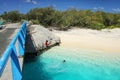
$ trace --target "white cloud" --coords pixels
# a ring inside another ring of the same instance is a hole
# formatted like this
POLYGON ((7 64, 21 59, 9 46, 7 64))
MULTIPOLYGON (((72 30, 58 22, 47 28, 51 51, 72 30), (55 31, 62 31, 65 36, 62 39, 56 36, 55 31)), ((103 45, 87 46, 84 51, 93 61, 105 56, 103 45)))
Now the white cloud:
POLYGON ((104 10, 104 7, 95 7, 92 9, 97 10, 104 10))
POLYGON ((104 8, 105 7, 100 7, 98 8, 103 10, 104 8))
POLYGON ((116 12, 120 12, 120 8, 114 8, 116 9, 111 9, 116 12))
POLYGON ((37 4, 37 2, 33 0, 31 1, 33 4, 37 4))
POLYGON ((33 0, 25 0, 25 2, 30 3, 37 4, 37 1, 33 0))
POLYGON ((98 8, 95 7, 92 9, 96 10, 98 8))

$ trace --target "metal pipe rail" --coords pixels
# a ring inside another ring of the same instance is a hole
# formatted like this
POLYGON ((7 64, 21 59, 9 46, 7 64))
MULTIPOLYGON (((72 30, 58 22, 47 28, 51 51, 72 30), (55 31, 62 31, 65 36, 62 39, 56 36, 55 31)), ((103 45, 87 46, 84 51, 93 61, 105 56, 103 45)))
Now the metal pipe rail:
POLYGON ((24 21, 20 28, 20 29, 17 33, 16 35, 12 40, 8 46, 0 59, 0 77, 1 77, 6 65, 9 58, 10 57, 11 58, 11 62, 12 74, 12 80, 21 80, 22 78, 22 70, 20 69, 20 65, 18 60, 18 56, 23 56, 24 54, 24 49, 26 34, 26 22, 24 21))

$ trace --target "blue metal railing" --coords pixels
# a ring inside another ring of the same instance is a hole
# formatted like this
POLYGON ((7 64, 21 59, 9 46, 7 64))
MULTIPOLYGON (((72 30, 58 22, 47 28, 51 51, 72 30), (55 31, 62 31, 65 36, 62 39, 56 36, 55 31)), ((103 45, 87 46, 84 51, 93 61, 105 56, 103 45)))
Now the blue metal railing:
POLYGON ((0 59, 0 77, 1 77, 4 70, 7 62, 10 56, 11 60, 12 75, 12 80, 21 80, 22 78, 22 72, 20 68, 20 65, 18 60, 18 56, 23 56, 24 54, 24 47, 26 35, 26 22, 24 21, 20 28, 20 29, 16 35, 12 40, 5 51, 0 59))

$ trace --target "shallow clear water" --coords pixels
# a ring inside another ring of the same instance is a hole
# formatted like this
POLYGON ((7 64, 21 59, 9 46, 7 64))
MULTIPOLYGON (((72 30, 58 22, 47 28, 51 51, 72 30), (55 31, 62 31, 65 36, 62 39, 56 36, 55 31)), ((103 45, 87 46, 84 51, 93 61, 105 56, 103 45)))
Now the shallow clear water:
POLYGON ((107 53, 99 51, 88 50, 80 49, 70 49, 59 47, 55 47, 43 53, 39 56, 35 57, 30 57, 25 59, 23 69, 23 80, 120 80, 120 54, 118 53, 107 53), (63 60, 65 60, 67 61, 63 63, 63 60))

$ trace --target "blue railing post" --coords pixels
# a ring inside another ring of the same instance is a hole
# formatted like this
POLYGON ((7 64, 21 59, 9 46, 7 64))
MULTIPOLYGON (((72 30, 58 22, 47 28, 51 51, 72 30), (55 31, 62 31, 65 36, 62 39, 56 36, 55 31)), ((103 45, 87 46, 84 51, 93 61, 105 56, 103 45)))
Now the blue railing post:
POLYGON ((24 27, 21 27, 21 28, 18 38, 18 46, 19 50, 18 48, 19 54, 19 56, 23 56, 24 54, 24 47, 26 35, 26 23, 24 22, 22 26, 24 27))
POLYGON ((25 38, 23 37, 25 37, 23 33, 22 34, 22 30, 21 29, 20 34, 19 36, 22 41, 22 44, 25 44, 25 38))
POLYGON ((4 55, 0 58, 0 78, 2 74, 6 65, 6 64, 11 53, 11 48, 12 47, 8 46, 5 52, 4 51, 4 55))
POLYGON ((18 40, 18 47, 19 55, 22 56, 24 55, 24 43, 22 35, 19 35, 18 40))
POLYGON ((24 36, 25 33, 24 28, 22 28, 21 33, 24 38, 25 38, 25 34, 24 36))
POLYGON ((22 74, 19 63, 18 59, 16 55, 16 51, 14 45, 12 48, 11 61, 12 75, 12 79, 15 80, 22 80, 22 74))

